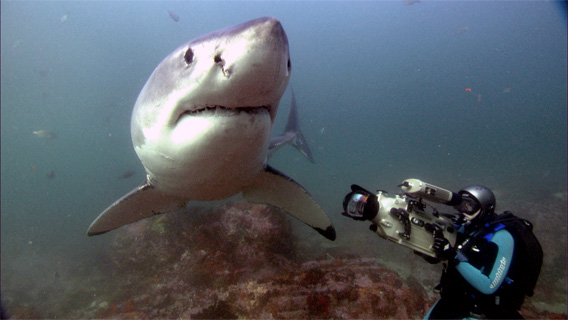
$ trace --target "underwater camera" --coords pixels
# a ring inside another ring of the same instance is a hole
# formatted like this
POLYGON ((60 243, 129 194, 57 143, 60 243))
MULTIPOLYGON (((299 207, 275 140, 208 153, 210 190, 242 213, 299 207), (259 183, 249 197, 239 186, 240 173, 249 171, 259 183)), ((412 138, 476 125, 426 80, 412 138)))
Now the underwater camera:
POLYGON ((344 211, 342 215, 358 220, 369 220, 372 224, 369 228, 381 237, 429 256, 436 257, 438 253, 432 248, 435 236, 439 237, 443 235, 453 247, 455 244, 457 231, 453 223, 459 218, 452 214, 440 214, 435 207, 428 203, 424 202, 424 200, 451 206, 461 203, 461 197, 457 194, 442 188, 428 184, 416 179, 406 179, 400 186, 404 194, 391 197, 387 196, 387 192, 380 190, 375 194, 357 185, 351 185, 351 192, 346 195, 343 204, 344 211))

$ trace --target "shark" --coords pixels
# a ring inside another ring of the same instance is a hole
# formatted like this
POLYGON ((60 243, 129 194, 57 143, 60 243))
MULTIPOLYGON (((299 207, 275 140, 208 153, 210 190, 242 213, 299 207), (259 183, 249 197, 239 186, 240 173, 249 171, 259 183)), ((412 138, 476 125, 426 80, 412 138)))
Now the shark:
POLYGON ((131 118, 131 137, 135 151, 146 171, 146 178, 143 184, 128 193, 104 210, 90 225, 87 232, 88 236, 98 235, 151 216, 183 209, 192 201, 213 201, 226 199, 239 194, 250 203, 266 204, 280 209, 306 224, 328 239, 335 240, 336 232, 327 214, 305 188, 291 178, 269 165, 267 161, 270 149, 274 150, 286 144, 293 144, 313 161, 309 148, 299 130, 294 95, 286 129, 282 135, 272 138, 272 130, 280 100, 288 85, 291 69, 288 39, 280 21, 271 17, 264 17, 206 34, 178 47, 157 66, 143 87, 135 103, 131 118))

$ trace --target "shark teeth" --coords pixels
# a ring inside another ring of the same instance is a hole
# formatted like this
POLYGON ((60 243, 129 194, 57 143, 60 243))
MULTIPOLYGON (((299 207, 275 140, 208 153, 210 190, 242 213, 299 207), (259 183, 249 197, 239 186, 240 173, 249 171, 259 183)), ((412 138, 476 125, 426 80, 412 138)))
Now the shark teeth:
POLYGON ((205 106, 196 108, 192 110, 187 110, 181 113, 177 119, 176 124, 183 116, 212 115, 224 115, 226 116, 231 115, 235 115, 243 112, 247 114, 256 114, 269 113, 270 115, 271 109, 270 105, 257 106, 243 107, 230 108, 222 106, 214 105, 216 106, 205 106))
POLYGON ((245 107, 229 108, 222 106, 208 106, 202 107, 192 110, 187 110, 183 112, 180 116, 189 115, 194 115, 206 113, 238 113, 243 112, 247 113, 252 114, 262 113, 266 111, 270 112, 271 107, 268 104, 263 106, 249 107, 245 107))

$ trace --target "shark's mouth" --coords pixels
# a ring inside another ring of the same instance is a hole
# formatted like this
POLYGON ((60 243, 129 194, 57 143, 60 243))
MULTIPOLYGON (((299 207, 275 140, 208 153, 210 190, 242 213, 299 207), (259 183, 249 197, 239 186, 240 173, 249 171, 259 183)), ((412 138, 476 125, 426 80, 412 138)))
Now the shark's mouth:
POLYGON ((216 105, 212 106, 206 106, 195 108, 192 110, 187 110, 180 114, 176 122, 180 120, 183 116, 211 116, 215 115, 222 116, 227 116, 236 115, 241 113, 252 114, 262 114, 266 113, 270 114, 272 108, 271 105, 253 106, 249 106, 232 108, 216 105))

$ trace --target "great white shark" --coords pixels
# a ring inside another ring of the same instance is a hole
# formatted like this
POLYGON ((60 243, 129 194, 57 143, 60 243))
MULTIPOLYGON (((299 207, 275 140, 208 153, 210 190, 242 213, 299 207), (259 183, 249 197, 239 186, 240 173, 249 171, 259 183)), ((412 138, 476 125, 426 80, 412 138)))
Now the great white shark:
POLYGON ((272 129, 280 100, 288 84, 291 68, 287 37, 281 24, 276 18, 263 17, 201 36, 177 48, 157 66, 142 89, 135 103, 131 120, 131 134, 134 148, 146 171, 146 181, 107 208, 93 222, 86 233, 90 236, 101 234, 144 218, 184 208, 189 201, 208 201, 224 199, 240 193, 248 202, 267 204, 281 209, 307 224, 327 238, 333 240, 336 236, 335 229, 324 211, 310 194, 297 182, 267 164, 269 149, 276 149, 286 143, 293 143, 311 159, 311 154, 297 128, 297 116, 293 97, 290 117, 284 134, 271 140, 272 129))

